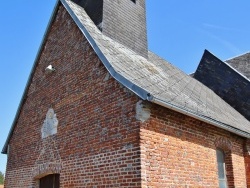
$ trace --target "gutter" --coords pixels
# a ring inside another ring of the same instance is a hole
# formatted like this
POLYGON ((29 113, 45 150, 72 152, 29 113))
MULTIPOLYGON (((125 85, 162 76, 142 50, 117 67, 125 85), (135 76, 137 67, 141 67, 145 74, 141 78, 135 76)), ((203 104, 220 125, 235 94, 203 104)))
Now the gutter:
POLYGON ((164 107, 171 109, 175 111, 189 116, 201 121, 212 125, 222 129, 226 130, 235 134, 246 138, 250 138, 250 133, 248 133, 239 129, 233 127, 227 124, 225 124, 216 120, 205 116, 199 115, 190 111, 188 111, 184 109, 170 103, 162 100, 158 98, 154 97, 150 97, 152 98, 147 101, 149 101, 164 107))
POLYGON ((148 92, 142 88, 136 85, 132 82, 127 79, 120 74, 116 72, 103 53, 98 46, 93 38, 85 27, 77 17, 67 3, 66 0, 60 0, 63 5, 68 12, 79 28, 97 55, 108 71, 112 77, 127 88, 133 92, 138 96, 144 100, 146 100, 148 96, 148 92))
POLYGON ((147 96, 148 96, 148 92, 142 88, 136 85, 115 71, 114 69, 107 59, 98 46, 95 41, 84 26, 82 24, 66 2, 65 0, 57 0, 56 4, 49 22, 44 35, 36 57, 30 74, 21 100, 15 117, 10 130, 6 141, 1 153, 3 154, 7 154, 7 152, 8 144, 13 133, 15 126, 20 114, 22 106, 25 101, 28 90, 30 84, 37 64, 44 46, 45 40, 46 39, 53 21, 57 12, 57 10, 59 6, 59 2, 63 3, 62 4, 68 12, 79 28, 95 52, 106 68, 113 78, 117 80, 120 83, 133 92, 138 96, 144 100, 146 100, 147 96))
POLYGON ((201 116, 190 111, 188 111, 184 109, 172 104, 157 98, 153 96, 148 92, 142 88, 136 85, 115 71, 114 69, 107 59, 98 46, 95 41, 84 26, 83 25, 69 6, 66 2, 66 0, 61 0, 61 2, 66 9, 69 13, 90 44, 108 71, 112 76, 115 79, 120 83, 133 92, 142 99, 145 100, 155 103, 178 112, 189 116, 199 120, 215 126, 236 134, 243 137, 250 138, 250 133, 237 129, 231 126, 210 118, 205 116, 201 116))
POLYGON ((3 154, 7 154, 8 146, 9 142, 14 130, 15 126, 20 114, 22 106, 25 101, 28 90, 30 84, 37 64, 44 46, 45 40, 47 37, 51 26, 54 19, 60 2, 61 2, 68 12, 79 28, 86 38, 93 49, 108 71, 112 76, 115 79, 124 86, 130 90, 142 99, 159 105, 175 111, 189 116, 206 123, 210 124, 241 136, 246 138, 250 138, 250 133, 237 129, 231 126, 210 118, 205 116, 202 116, 186 110, 170 103, 153 96, 148 92, 142 88, 136 85, 124 77, 120 74, 116 72, 98 46, 95 41, 68 5, 65 0, 57 0, 56 4, 51 17, 44 36, 43 37, 42 42, 40 46, 36 57, 27 83, 20 103, 17 112, 6 141, 1 153, 3 154))
POLYGON ((184 109, 162 100, 152 96, 150 93, 136 85, 131 82, 115 71, 114 69, 100 49, 85 27, 83 25, 74 13, 66 2, 65 0, 61 0, 61 2, 67 10, 82 32, 87 39, 90 44, 108 71, 112 76, 115 79, 138 96, 144 100, 147 100, 178 112, 192 117, 199 120, 210 124, 241 136, 248 138, 250 138, 250 134, 244 131, 235 128, 231 126, 210 118, 205 116, 200 116, 190 111, 188 111, 184 109))

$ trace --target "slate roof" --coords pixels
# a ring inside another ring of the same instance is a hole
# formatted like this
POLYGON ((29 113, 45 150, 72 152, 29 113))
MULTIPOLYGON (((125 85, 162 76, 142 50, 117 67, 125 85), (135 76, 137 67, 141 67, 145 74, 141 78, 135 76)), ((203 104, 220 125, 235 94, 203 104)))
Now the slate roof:
POLYGON ((232 67, 215 56, 211 53, 209 51, 205 50, 201 60, 197 69, 193 77, 208 87, 234 108, 250 121, 250 80, 236 70, 232 67))
POLYGON ((238 71, 249 79, 250 79, 250 52, 243 54, 239 56, 229 59, 225 61, 227 63, 238 71))
MULTIPOLYGON (((90 44, 104 65, 112 76, 119 82, 139 96, 141 98, 174 110, 187 115, 242 136, 245 137, 250 138, 250 122, 207 87, 183 72, 165 60, 159 57, 153 53, 149 51, 148 59, 144 58, 128 48, 104 35, 99 30, 88 16, 83 8, 68 0, 59 0, 63 5, 71 16, 90 44)), ((6 153, 8 143, 15 125, 15 119, 4 147, 1 153, 6 153)), ((17 118, 20 112, 21 101, 16 117, 17 118)), ((31 80, 33 72, 29 79, 31 80)))
MULTIPOLYGON (((128 82, 134 86, 131 87, 142 89, 142 93, 146 91, 148 97, 147 99, 153 102, 161 104, 166 104, 170 107, 177 108, 190 113, 196 116, 207 118, 215 122, 220 122, 233 128, 239 129, 249 134, 250 132, 250 122, 245 119, 241 114, 236 111, 211 90, 202 84, 163 59, 159 57, 151 52, 149 52, 149 59, 144 58, 128 48, 102 34, 97 28, 88 16, 82 7, 79 6, 68 0, 62 0, 62 2, 79 27, 81 29, 85 28, 87 32, 90 36, 106 59, 110 64, 111 68, 128 82)), ((145 99, 145 94, 140 96, 145 99)), ((133 91, 133 88, 128 88, 133 91)))

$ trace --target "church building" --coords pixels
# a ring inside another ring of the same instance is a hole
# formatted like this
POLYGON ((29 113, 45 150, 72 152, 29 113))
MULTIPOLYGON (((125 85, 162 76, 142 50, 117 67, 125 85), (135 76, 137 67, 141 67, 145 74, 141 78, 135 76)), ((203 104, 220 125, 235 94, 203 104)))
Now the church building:
POLYGON ((8 136, 1 152, 7 155, 7 167, 4 188, 161 188, 216 187, 241 188, 250 187, 250 124, 249 119, 224 100, 210 88, 191 76, 186 74, 165 60, 148 50, 147 43, 145 0, 58 0, 35 60, 22 98, 8 136))

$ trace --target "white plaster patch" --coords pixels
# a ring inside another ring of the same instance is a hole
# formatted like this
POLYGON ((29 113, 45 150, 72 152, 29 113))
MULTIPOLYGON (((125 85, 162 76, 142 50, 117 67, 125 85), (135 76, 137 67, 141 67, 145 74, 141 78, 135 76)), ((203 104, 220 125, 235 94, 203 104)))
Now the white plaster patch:
POLYGON ((140 122, 144 122, 149 119, 151 114, 150 110, 149 105, 148 105, 142 102, 144 101, 141 100, 137 102, 136 105, 136 119, 142 121, 140 122))
POLYGON ((57 132, 58 121, 56 117, 56 114, 55 114, 53 109, 51 108, 50 108, 47 113, 46 115, 46 119, 45 119, 41 130, 42 138, 43 139, 49 136, 56 134, 57 132))
POLYGON ((109 75, 108 71, 103 81, 108 81, 110 77, 110 73, 109 75))

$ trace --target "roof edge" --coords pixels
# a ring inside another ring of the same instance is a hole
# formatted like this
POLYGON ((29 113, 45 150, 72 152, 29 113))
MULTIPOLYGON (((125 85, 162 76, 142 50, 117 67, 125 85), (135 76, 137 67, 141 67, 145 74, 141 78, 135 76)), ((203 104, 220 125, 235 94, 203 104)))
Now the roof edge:
POLYGON ((146 100, 148 96, 150 96, 149 92, 148 92, 142 88, 137 85, 136 85, 130 81, 114 70, 114 69, 105 56, 98 46, 93 38, 82 23, 80 21, 75 14, 71 9, 65 0, 60 0, 63 5, 66 9, 81 31, 84 35, 95 52, 106 68, 112 77, 118 81, 120 83, 133 92, 137 95, 144 100, 146 100))
POLYGON ((42 41, 39 47, 38 52, 36 56, 27 82, 25 88, 20 102, 18 108, 13 122, 6 140, 2 150, 1 153, 3 154, 7 154, 8 144, 13 133, 15 126, 16 123, 18 119, 19 115, 21 111, 22 106, 26 98, 27 97, 25 97, 28 91, 29 86, 31 82, 33 75, 35 71, 35 68, 37 64, 38 60, 40 57, 43 47, 45 43, 45 39, 46 39, 50 29, 55 16, 59 5, 60 0, 57 0, 54 7, 52 14, 46 28, 45 33, 43 36, 42 41))
POLYGON ((229 61, 234 59, 245 55, 249 53, 250 53, 250 51, 246 51, 248 52, 245 52, 239 55, 235 56, 232 57, 224 60, 225 61, 229 61))
POLYGON ((124 77, 117 73, 106 58, 97 45, 87 30, 82 24, 68 5, 65 0, 57 0, 53 12, 46 29, 36 57, 27 82, 20 102, 13 122, 5 143, 3 148, 1 152, 3 154, 7 154, 7 152, 8 144, 12 135, 18 118, 21 111, 21 108, 26 98, 27 91, 32 79, 37 63, 42 51, 44 44, 55 16, 58 8, 59 6, 59 2, 63 3, 62 4, 68 12, 77 25, 84 35, 95 52, 106 68, 112 77, 118 81, 120 83, 133 92, 138 96, 144 100, 146 100, 150 95, 147 91, 136 85, 131 82, 124 77))
MULTIPOLYGON (((21 110, 22 106, 25 101, 27 92, 32 79, 33 75, 44 45, 46 37, 47 37, 55 16, 60 2, 61 2, 86 38, 93 49, 108 71, 114 79, 115 79, 124 86, 133 92, 138 96, 144 100, 148 100, 149 101, 167 108, 189 116, 201 121, 205 122, 233 133, 246 138, 250 138, 250 133, 234 128, 231 126, 215 120, 208 117, 196 114, 190 111, 184 109, 155 97, 150 95, 150 93, 145 90, 137 85, 136 85, 115 71, 105 56, 97 45, 95 41, 68 5, 65 0, 57 0, 51 17, 44 35, 36 57, 27 83, 21 100, 14 120, 12 125, 8 136, 4 146, 1 153, 6 155, 7 153, 8 144, 12 135, 21 110)), ((208 52, 221 61, 220 59, 215 56, 208 51, 204 50, 208 52)))
POLYGON ((152 96, 150 100, 149 101, 164 107, 171 109, 175 111, 189 116, 206 123, 213 125, 217 127, 228 131, 242 137, 246 138, 250 138, 250 133, 248 133, 244 131, 237 129, 227 124, 225 124, 223 123, 208 117, 196 114, 192 112, 179 107, 168 102, 162 100, 158 98, 152 96))
POLYGON ((250 80, 244 75, 233 67, 228 63, 227 62, 220 59, 215 55, 209 51, 205 49, 203 56, 207 53, 208 53, 216 58, 227 66, 239 75, 245 79, 249 82, 250 82, 250 80))
POLYGON ((221 61, 223 62, 229 67, 237 73, 244 78, 249 82, 250 82, 250 79, 249 79, 243 74, 236 69, 228 63, 225 61, 221 61))

